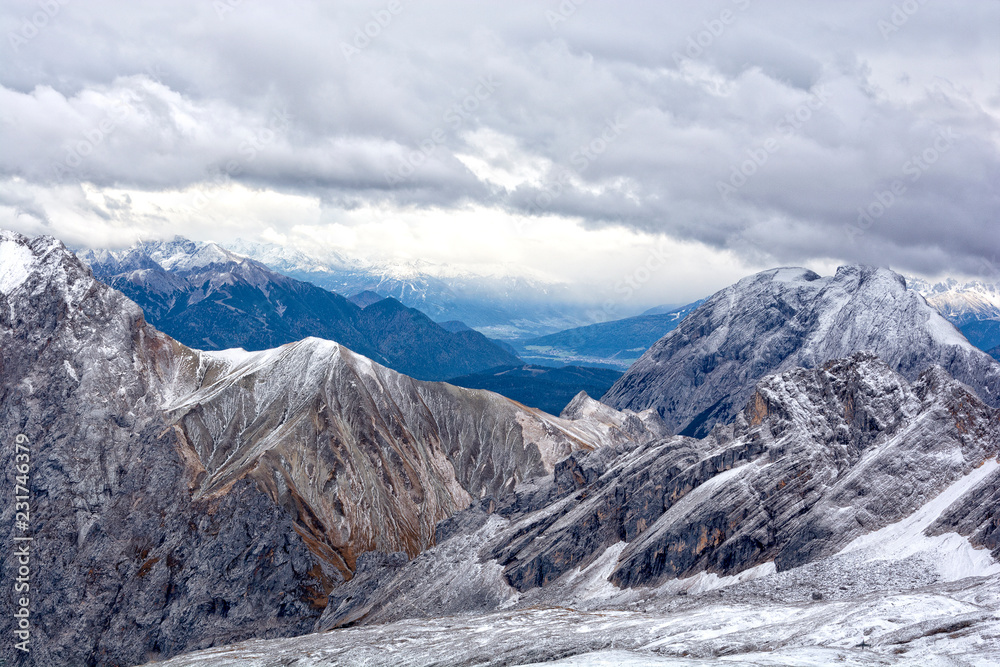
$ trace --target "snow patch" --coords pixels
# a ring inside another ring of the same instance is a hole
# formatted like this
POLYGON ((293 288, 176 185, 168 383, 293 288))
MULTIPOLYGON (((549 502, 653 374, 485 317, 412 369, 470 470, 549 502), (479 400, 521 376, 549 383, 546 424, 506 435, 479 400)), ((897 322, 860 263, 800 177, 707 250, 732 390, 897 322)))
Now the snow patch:
POLYGON ((734 575, 720 576, 715 573, 701 572, 690 577, 674 580, 663 585, 659 590, 668 590, 673 593, 683 589, 691 594, 697 594, 726 587, 772 575, 777 571, 773 560, 747 569, 734 575))
POLYGON ((858 537, 844 548, 840 553, 845 554, 857 552, 871 560, 901 560, 919 553, 930 554, 944 581, 955 581, 972 576, 990 576, 1000 574, 1000 566, 991 556, 988 550, 974 548, 966 537, 954 533, 927 537, 924 533, 951 505, 997 470, 1000 466, 996 459, 990 459, 969 474, 955 482, 909 517, 871 533, 858 537))
POLYGON ((934 340, 942 344, 959 346, 965 348, 971 347, 971 345, 965 337, 959 332, 957 328, 936 312, 929 312, 928 320, 926 325, 929 332, 934 340))
POLYGON ((9 294, 16 289, 27 280, 31 273, 31 268, 34 263, 34 258, 30 248, 18 242, 10 235, 4 234, 0 239, 0 293, 9 294))

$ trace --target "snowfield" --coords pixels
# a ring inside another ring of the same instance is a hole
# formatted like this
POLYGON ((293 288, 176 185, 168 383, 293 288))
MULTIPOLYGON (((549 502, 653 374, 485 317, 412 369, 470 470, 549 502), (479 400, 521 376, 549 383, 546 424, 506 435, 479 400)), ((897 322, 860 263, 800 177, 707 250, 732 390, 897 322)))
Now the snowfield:
MULTIPOLYGON (((158 664, 171 667, 272 667, 292 665, 296 667, 466 665, 691 665, 995 665, 1000 663, 1000 618, 997 613, 1000 589, 995 579, 967 579, 961 586, 933 585, 894 594, 860 592, 838 600, 785 602, 779 596, 735 590, 651 600, 648 608, 638 602, 629 608, 586 611, 563 608, 536 608, 483 615, 404 621, 378 626, 343 629, 290 639, 254 641, 197 652, 158 664)), ((847 580, 853 579, 848 571, 839 573, 847 580)))

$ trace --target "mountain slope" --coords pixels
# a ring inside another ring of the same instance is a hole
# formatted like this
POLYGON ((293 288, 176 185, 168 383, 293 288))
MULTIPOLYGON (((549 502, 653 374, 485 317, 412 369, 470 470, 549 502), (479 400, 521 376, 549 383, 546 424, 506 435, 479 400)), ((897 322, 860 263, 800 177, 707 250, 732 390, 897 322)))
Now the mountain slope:
MULTIPOLYGON (((252 636, 271 637, 303 632, 319 614, 335 569, 315 556, 295 534, 291 518, 251 484, 236 481, 226 494, 212 499, 192 499, 182 442, 159 407, 173 391, 183 390, 195 355, 146 324, 137 305, 99 282, 57 241, 44 237, 30 239, 0 231, 0 427, 3 443, 14 443, 16 433, 25 435, 30 449, 31 623, 31 653, 23 656, 5 641, 0 657, 26 665, 134 664, 152 657, 252 636)), ((15 529, 13 502, 0 509, 7 543, 26 532, 15 529)), ((14 470, 15 447, 4 446, 0 458, 6 470, 14 470)), ((5 555, 2 560, 3 575, 13 581, 18 563, 5 555)), ((4 612, 0 630, 12 637, 14 618, 4 612)))
POLYGON ((201 244, 177 237, 174 241, 145 243, 122 252, 81 250, 79 257, 89 263, 97 276, 138 303, 152 324, 183 343, 207 349, 243 348, 250 350, 268 349, 310 336, 336 340, 351 349, 398 370, 423 379, 443 379, 504 364, 516 364, 520 360, 475 332, 455 334, 440 327, 418 311, 406 308, 392 300, 380 300, 364 309, 336 293, 278 274, 259 263, 234 254, 214 244, 201 244))
MULTIPOLYGON (((136 304, 92 277, 90 270, 54 239, 0 232, 0 437, 9 444, 24 433, 30 448, 32 561, 39 567, 32 579, 32 652, 25 664, 128 664, 241 639, 287 636, 304 632, 316 622, 332 589, 351 575, 359 554, 370 548, 416 553, 436 540, 434 523, 483 494, 500 493, 528 477, 550 471, 561 454, 656 436, 658 418, 609 420, 605 415, 560 420, 490 393, 412 380, 329 341, 311 339, 261 352, 191 350, 151 327, 136 304)), ((8 543, 25 532, 15 527, 13 502, 0 509, 8 543)), ((15 447, 4 447, 0 463, 14 471, 15 447)), ((13 580, 18 563, 4 556, 0 569, 13 580)), ((11 637, 15 619, 5 612, 0 631, 11 637)), ((12 642, 4 643, 0 658, 14 659, 12 642)))
POLYGON ((601 400, 614 407, 636 410, 655 408, 674 432, 690 435, 706 435, 714 424, 731 420, 751 396, 755 383, 764 376, 796 367, 810 367, 860 351, 872 351, 907 379, 913 379, 929 365, 937 363, 977 391, 987 404, 1000 405, 1000 364, 972 346, 918 294, 908 290, 902 277, 886 269, 849 266, 839 268, 835 276, 825 278, 805 269, 775 269, 750 276, 712 296, 644 354, 601 400))
POLYGON ((416 378, 441 380, 501 365, 517 364, 521 361, 479 332, 469 329, 450 332, 418 310, 407 307, 395 299, 387 298, 364 307, 356 318, 358 328, 370 342, 378 357, 385 359, 387 364, 398 371, 416 378))
POLYGON ((247 475, 295 517, 297 530, 348 578, 358 555, 368 550, 403 551, 413 556, 434 543, 434 525, 485 494, 497 495, 511 490, 517 481, 549 473, 556 462, 578 448, 593 449, 605 440, 644 435, 642 428, 617 437, 584 420, 578 423, 529 410, 497 394, 414 380, 377 364, 330 341, 311 338, 276 349, 253 353, 234 351, 198 353, 198 387, 171 400, 165 408, 201 467, 194 488, 194 497, 212 497, 247 475))
POLYGON ((570 329, 540 337, 511 341, 520 357, 526 361, 548 365, 562 365, 568 363, 580 363, 603 366, 624 370, 642 355, 652 344, 671 331, 692 311, 704 301, 699 301, 664 313, 649 314, 570 329))
MULTIPOLYGON (((860 353, 813 370, 800 369, 763 379, 734 423, 699 441, 679 436, 573 455, 558 464, 552 477, 520 486, 514 495, 486 500, 442 524, 440 545, 407 564, 370 560, 360 575, 334 592, 317 630, 357 621, 362 608, 364 625, 420 617, 559 605, 587 609, 641 601, 643 606, 663 602, 680 591, 693 593, 785 573, 781 600, 803 604, 816 589, 838 599, 858 594, 855 585, 870 594, 899 592, 937 583, 1000 573, 996 499, 1000 493, 1000 415, 936 366, 929 369, 912 385, 871 354, 860 353), (476 563, 457 572, 454 563, 476 563)), ((575 414, 610 409, 581 398, 575 414)), ((774 589, 762 582, 757 594, 774 595, 774 589)))

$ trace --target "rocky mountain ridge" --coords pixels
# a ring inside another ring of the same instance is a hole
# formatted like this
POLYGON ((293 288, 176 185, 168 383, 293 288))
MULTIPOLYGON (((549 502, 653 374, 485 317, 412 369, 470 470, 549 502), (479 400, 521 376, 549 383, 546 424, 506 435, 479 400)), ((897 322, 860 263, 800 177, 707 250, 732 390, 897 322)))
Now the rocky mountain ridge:
MULTIPOLYGON (((0 439, 9 444, 21 433, 31 442, 32 559, 40 568, 31 582, 35 644, 27 664, 135 664, 157 657, 252 637, 277 637, 306 632, 319 618, 331 589, 352 575, 359 554, 370 548, 416 552, 435 542, 434 524, 482 494, 499 493, 532 475, 547 473, 561 455, 607 441, 651 438, 657 417, 567 420, 539 413, 493 394, 412 380, 329 341, 310 339, 265 352, 201 352, 183 346, 147 324, 137 304, 93 278, 91 271, 54 239, 1 232, 0 241, 0 439)), ((16 534, 12 502, 0 510, 8 541, 16 534)), ((0 460, 5 470, 14 471, 14 448, 4 446, 0 460)), ((0 570, 12 578, 17 562, 4 555, 0 570)), ((0 630, 10 635, 14 618, 6 612, 0 630)), ((12 644, 5 642, 0 657, 14 660, 12 644)))
MULTIPOLYGON (((933 637, 949 636, 948 651, 1000 657, 1000 590, 995 584, 1000 553, 1000 414, 989 402, 989 375, 963 339, 891 273, 848 266, 831 279, 789 269, 753 277, 683 321, 678 355, 685 364, 705 353, 752 386, 743 403, 699 438, 675 435, 655 410, 620 410, 580 394, 555 418, 494 394, 408 378, 334 342, 311 337, 267 351, 198 351, 182 345, 148 324, 137 304, 103 284, 56 240, 0 232, 0 436, 7 443, 23 432, 31 443, 34 637, 29 664, 135 664, 211 646, 211 652, 176 657, 170 664, 425 664, 440 650, 467 665, 556 660, 587 651, 623 649, 639 659, 786 652, 812 641, 814 663, 839 659, 863 636, 880 646, 879 660, 894 660, 896 648, 920 647, 919 661, 933 654, 933 637), (742 310, 750 296, 763 306, 757 314, 742 310), (217 646, 249 638, 263 640, 229 649, 217 646), (763 348, 739 346, 760 334, 763 348), (823 359, 846 348, 849 356, 823 359)), ((11 503, 0 510, 9 540, 18 533, 11 503)), ((703 357, 697 370, 703 383, 723 383, 703 357)), ((0 570, 13 579, 17 563, 3 555, 0 570)), ((14 451, 5 446, 0 463, 13 471, 14 451)), ((10 634, 14 617, 5 612, 0 631, 10 634)), ((15 658, 7 643, 0 658, 15 658)))
POLYGON ((732 420, 753 393, 756 382, 767 375, 801 367, 811 368, 861 350, 874 353, 911 381, 932 364, 939 364, 957 379, 971 386, 988 405, 1000 406, 1000 364, 973 346, 916 292, 907 289, 904 278, 886 269, 858 266, 840 267, 834 276, 824 278, 806 269, 784 268, 757 273, 715 294, 648 350, 601 400, 618 409, 656 409, 674 433, 703 436, 716 424, 732 420))
POLYGON ((764 379, 735 421, 700 441, 680 436, 574 454, 557 465, 552 477, 521 485, 513 495, 488 499, 442 523, 440 544, 409 563, 371 557, 358 577, 334 592, 317 629, 465 612, 490 613, 506 609, 558 605, 585 609, 642 600, 651 603, 675 592, 706 590, 806 568, 812 585, 822 588, 823 569, 866 552, 859 566, 925 552, 941 563, 928 567, 929 579, 895 580, 873 572, 877 585, 898 589, 1000 571, 995 497, 1000 487, 1000 415, 937 366, 929 369, 912 385, 871 354, 860 353, 813 370, 799 369, 764 379))

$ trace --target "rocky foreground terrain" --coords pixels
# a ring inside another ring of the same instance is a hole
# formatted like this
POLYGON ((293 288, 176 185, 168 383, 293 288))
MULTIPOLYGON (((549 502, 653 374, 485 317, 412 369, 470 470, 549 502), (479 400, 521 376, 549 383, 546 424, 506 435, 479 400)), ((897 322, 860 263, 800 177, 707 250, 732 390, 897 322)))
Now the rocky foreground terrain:
MULTIPOLYGON (((31 447, 31 520, 28 532, 15 528, 13 502, 0 509, 8 545, 15 534, 33 536, 32 616, 34 644, 26 665, 134 665, 154 658, 251 637, 285 636, 310 631, 326 606, 328 592, 352 574, 358 555, 374 548, 415 554, 434 543, 434 525, 481 496, 512 488, 519 481, 552 471, 555 462, 572 451, 664 432, 657 417, 622 416, 616 423, 561 419, 531 410, 492 393, 411 380, 325 340, 311 339, 263 353, 206 353, 186 348, 148 325, 136 304, 100 282, 58 240, 0 234, 0 435, 3 469, 13 487, 15 436, 25 434, 31 447)), ((13 581, 18 562, 3 553, 2 575, 13 581)), ((15 620, 4 612, 0 632, 9 637, 15 620)), ((5 641, 0 658, 20 658, 5 641)))
MULTIPOLYGON (((574 454, 557 466, 552 476, 523 485, 503 499, 487 499, 441 524, 439 544, 410 561, 404 555, 368 554, 361 560, 356 578, 335 590, 314 634, 289 640, 247 643, 178 657, 163 664, 175 667, 202 665, 559 665, 996 664, 1000 656, 1000 547, 997 497, 1000 492, 1000 415, 936 367, 911 384, 871 355, 861 353, 812 371, 799 370, 765 379, 733 424, 700 441, 678 436, 636 446, 574 454)), ((580 397, 578 410, 605 410, 580 397)))
MULTIPOLYGON (((12 486, 15 435, 26 434, 31 448, 31 523, 18 529, 11 504, 1 508, 6 537, 32 535, 32 653, 22 657, 4 643, 0 659, 38 665, 399 665, 804 664, 996 664, 1000 659, 1000 415, 995 405, 1000 365, 979 353, 891 272, 848 266, 828 280, 799 270, 777 270, 748 279, 710 299, 639 361, 621 387, 655 399, 641 411, 620 410, 580 394, 556 418, 491 393, 413 380, 330 341, 311 338, 270 350, 204 352, 187 348, 147 324, 138 306, 104 284, 58 242, 3 232, 0 241, 0 452, 12 486), (676 400, 684 390, 701 402, 689 409, 676 400), (765 305, 755 314, 743 306, 750 294, 765 305), (746 347, 759 334, 763 347, 746 347)), ((0 567, 11 581, 18 564, 5 552, 0 567)), ((5 610, 0 632, 11 637, 14 617, 5 610)))

